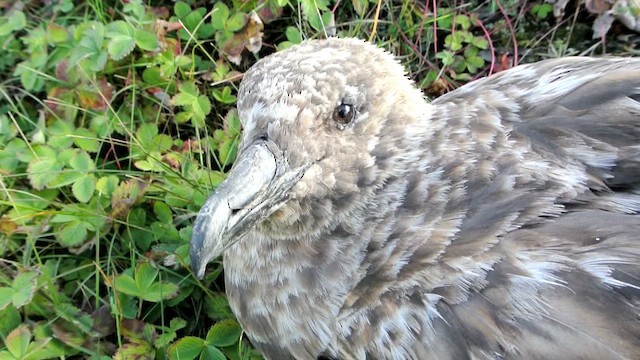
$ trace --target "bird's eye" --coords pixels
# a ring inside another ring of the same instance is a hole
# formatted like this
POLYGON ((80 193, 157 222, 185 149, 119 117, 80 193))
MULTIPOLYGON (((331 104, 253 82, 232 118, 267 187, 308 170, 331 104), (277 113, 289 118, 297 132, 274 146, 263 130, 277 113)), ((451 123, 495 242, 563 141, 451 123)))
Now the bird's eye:
POLYGON ((338 126, 343 126, 348 124, 354 119, 356 111, 352 105, 342 103, 336 107, 333 113, 333 118, 335 122, 336 122, 338 126))

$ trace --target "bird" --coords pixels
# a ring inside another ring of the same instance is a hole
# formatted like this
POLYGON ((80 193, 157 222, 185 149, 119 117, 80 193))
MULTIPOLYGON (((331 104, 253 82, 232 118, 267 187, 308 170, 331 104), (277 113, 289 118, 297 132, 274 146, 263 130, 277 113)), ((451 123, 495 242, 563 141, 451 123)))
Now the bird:
POLYGON ((348 37, 306 41, 260 59, 246 72, 238 91, 237 109, 243 130, 236 161, 225 179, 207 199, 195 218, 190 245, 191 269, 201 279, 209 262, 223 255, 225 289, 229 304, 252 345, 268 359, 640 359, 640 59, 616 57, 563 57, 518 66, 468 83, 430 102, 416 86, 395 56, 369 42, 348 37))

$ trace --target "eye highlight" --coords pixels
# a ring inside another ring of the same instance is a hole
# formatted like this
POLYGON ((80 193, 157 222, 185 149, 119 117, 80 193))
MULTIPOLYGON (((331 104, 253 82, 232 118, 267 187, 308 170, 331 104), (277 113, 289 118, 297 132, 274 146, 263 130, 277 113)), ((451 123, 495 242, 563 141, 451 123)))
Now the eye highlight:
POLYGON ((342 129, 354 119, 356 112, 353 106, 349 104, 342 103, 334 109, 333 116, 333 120, 337 123, 338 128, 342 129))

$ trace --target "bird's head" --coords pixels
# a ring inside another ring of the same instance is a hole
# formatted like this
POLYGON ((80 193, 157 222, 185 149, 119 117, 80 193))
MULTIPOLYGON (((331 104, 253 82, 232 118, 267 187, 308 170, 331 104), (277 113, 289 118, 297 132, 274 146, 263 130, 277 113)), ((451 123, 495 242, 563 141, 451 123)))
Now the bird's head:
POLYGON ((236 161, 227 178, 209 198, 197 216, 191 242, 192 268, 200 278, 208 262, 222 253, 248 232, 254 231, 268 237, 285 241, 305 236, 316 237, 347 218, 355 216, 377 187, 383 186, 394 163, 404 158, 410 149, 403 148, 402 139, 411 136, 412 121, 397 121, 398 117, 408 117, 426 111, 422 95, 405 76, 403 67, 389 54, 371 44, 356 39, 332 39, 316 41, 309 41, 260 60, 245 75, 238 94, 238 110, 243 128, 243 135, 236 161))

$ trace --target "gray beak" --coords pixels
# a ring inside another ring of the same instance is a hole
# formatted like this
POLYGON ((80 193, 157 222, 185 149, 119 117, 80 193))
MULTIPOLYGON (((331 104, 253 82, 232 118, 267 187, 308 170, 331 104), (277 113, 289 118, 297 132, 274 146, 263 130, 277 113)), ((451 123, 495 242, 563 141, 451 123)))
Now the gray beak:
POLYGON ((227 177, 207 200, 199 212, 194 225, 190 246, 191 268, 200 279, 204 276, 207 263, 218 256, 235 243, 254 226, 269 216, 287 200, 289 191, 303 175, 305 169, 290 170, 282 153, 274 144, 264 140, 259 140, 242 151, 227 177))

